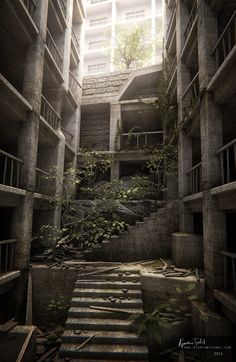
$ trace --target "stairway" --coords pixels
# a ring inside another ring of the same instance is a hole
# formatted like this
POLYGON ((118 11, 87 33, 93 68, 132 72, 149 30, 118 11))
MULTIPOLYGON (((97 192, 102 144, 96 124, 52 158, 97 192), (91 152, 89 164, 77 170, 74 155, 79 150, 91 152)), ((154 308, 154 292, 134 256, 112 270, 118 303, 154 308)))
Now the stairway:
POLYGON ((66 324, 66 328, 62 340, 62 344, 60 350, 60 358, 72 361, 88 362, 111 361, 148 361, 148 351, 145 337, 138 336, 137 331, 138 326, 137 322, 128 320, 131 313, 143 314, 143 306, 139 271, 135 269, 130 270, 122 268, 117 271, 101 272, 101 274, 92 276, 77 276, 80 278, 76 282, 66 324), (91 336, 95 336, 82 348, 78 349, 79 346, 91 336), (111 311, 95 309, 96 307, 112 308, 116 310, 111 311))
POLYGON ((170 255, 171 235, 178 230, 178 205, 174 202, 168 204, 157 211, 144 218, 143 221, 136 221, 135 225, 129 225, 127 231, 123 231, 118 235, 113 235, 110 240, 105 240, 101 243, 96 245, 92 248, 87 249, 83 254, 87 261, 121 261, 126 262, 157 258, 160 257, 166 257, 170 255))

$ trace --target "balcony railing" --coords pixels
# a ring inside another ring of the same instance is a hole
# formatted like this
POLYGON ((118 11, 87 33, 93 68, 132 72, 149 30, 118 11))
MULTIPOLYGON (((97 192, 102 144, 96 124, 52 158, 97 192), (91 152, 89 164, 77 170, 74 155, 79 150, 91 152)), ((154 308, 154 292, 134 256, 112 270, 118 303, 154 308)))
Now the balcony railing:
POLYGON ((81 86, 80 84, 72 72, 70 70, 69 77, 69 88, 76 100, 77 100, 78 94, 78 89, 82 87, 81 86))
POLYGON ((60 125, 61 121, 59 116, 52 106, 50 104, 42 94, 41 99, 41 114, 42 116, 49 125, 56 130, 60 127, 60 125))
POLYGON ((126 149, 131 150, 137 150, 154 147, 163 143, 163 131, 152 131, 150 132, 141 132, 127 133, 123 133, 121 136, 121 149, 124 150, 126 149))
POLYGON ((62 10, 65 17, 66 18, 67 3, 67 0, 59 0, 60 5, 62 10))
POLYGON ((200 96, 199 83, 199 73, 197 73, 188 86, 184 93, 182 98, 183 108, 183 118, 184 118, 190 114, 194 109, 198 103, 199 101, 200 96))
POLYGON ((78 52, 79 54, 80 52, 80 44, 78 39, 74 28, 72 26, 72 41, 73 41, 76 48, 78 52))
POLYGON ((169 81, 171 80, 174 74, 175 70, 177 66, 177 58, 176 55, 172 62, 168 68, 167 76, 168 76, 169 81))
POLYGON ((50 195, 53 193, 54 185, 54 179, 51 174, 41 169, 37 168, 36 169, 36 175, 35 192, 46 195, 50 195))
POLYGON ((15 244, 17 241, 17 239, 12 239, 8 240, 4 240, 0 241, 0 273, 5 273, 13 270, 14 254, 15 244))
POLYGON ((0 150, 0 182, 1 184, 9 186, 18 188, 19 187, 20 177, 21 168, 23 163, 23 161, 16 157, 2 150, 0 150))
POLYGON ((226 251, 221 251, 220 254, 223 255, 224 259, 224 289, 226 290, 233 289, 235 296, 236 294, 236 254, 226 251))
POLYGON ((216 57, 216 61, 217 69, 219 68, 231 51, 236 44, 236 11, 235 11, 232 16, 230 20, 218 40, 213 51, 213 55, 216 57))
POLYGON ((48 29, 47 28, 46 44, 51 55, 59 69, 62 73, 63 65, 63 61, 59 51, 55 42, 53 38, 48 29))
POLYGON ((220 149, 217 153, 220 157, 221 167, 221 176, 222 184, 225 184, 231 182, 236 181, 236 138, 230 142, 220 149))
POLYGON ((26 7, 28 12, 32 18, 33 18, 36 7, 36 4, 34 0, 23 0, 24 3, 26 7))
POLYGON ((62 132, 64 135, 67 143, 71 145, 72 145, 73 135, 74 134, 72 134, 62 127, 61 128, 62 132))
POLYGON ((185 34, 185 39, 187 39, 190 33, 195 20, 197 16, 197 10, 198 12, 197 5, 197 0, 194 3, 189 16, 187 24, 185 29, 184 36, 185 34))
POLYGON ((189 180, 189 194, 194 194, 202 191, 202 164, 200 163, 190 169, 187 173, 189 180))
POLYGON ((174 4, 171 14, 170 20, 168 26, 166 36, 168 38, 170 34, 170 30, 172 26, 174 19, 174 18, 176 14, 176 5, 174 4))

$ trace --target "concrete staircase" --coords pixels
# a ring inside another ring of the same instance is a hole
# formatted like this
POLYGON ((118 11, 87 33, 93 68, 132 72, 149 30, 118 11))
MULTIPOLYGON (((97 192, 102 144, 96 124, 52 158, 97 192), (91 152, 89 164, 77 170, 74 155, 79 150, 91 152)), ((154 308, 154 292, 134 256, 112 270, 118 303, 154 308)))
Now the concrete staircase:
POLYGON ((174 203, 170 203, 160 209, 156 212, 152 213, 141 221, 136 221, 135 226, 128 226, 127 231, 123 231, 118 235, 113 235, 110 240, 103 240, 103 242, 85 251, 84 256, 88 261, 121 261, 125 262, 142 260, 147 259, 152 259, 158 257, 167 257, 170 253, 171 234, 177 230, 178 230, 178 206, 174 203))
POLYGON ((141 287, 139 279, 139 271, 134 269, 131 270, 125 269, 103 273, 95 276, 80 276, 76 283, 65 329, 60 350, 60 358, 65 360, 66 356, 71 361, 89 362, 108 361, 148 361, 148 351, 145 337, 138 336, 137 331, 138 326, 136 321, 127 320, 131 313, 143 314, 143 309, 141 287), (95 309, 93 307, 106 307, 115 309, 114 311, 110 311, 95 309), (82 349, 77 348, 91 336, 94 336, 82 349))

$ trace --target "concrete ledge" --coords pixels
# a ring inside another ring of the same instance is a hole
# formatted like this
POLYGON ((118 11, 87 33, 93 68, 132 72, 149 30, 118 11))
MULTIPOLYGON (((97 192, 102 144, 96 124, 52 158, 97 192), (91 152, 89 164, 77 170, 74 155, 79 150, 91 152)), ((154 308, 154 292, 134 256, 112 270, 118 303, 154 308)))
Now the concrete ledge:
POLYGON ((214 196, 215 196, 226 193, 232 193, 236 191, 236 181, 233 182, 216 187, 210 190, 211 195, 214 196))
POLYGON ((236 296, 232 294, 224 292, 225 291, 218 290, 214 290, 214 297, 222 304, 234 314, 236 315, 236 296))
POLYGON ((12 272, 3 273, 5 274, 0 274, 0 285, 2 285, 15 279, 19 277, 20 275, 20 271, 10 271, 12 272))
POLYGON ((1 193, 13 194, 19 196, 25 196, 27 191, 22 189, 9 186, 0 184, 0 193, 3 192, 1 193))
POLYGON ((185 203, 194 201, 199 200, 203 198, 203 192, 201 192, 187 196, 183 197, 183 202, 185 203))
MULTIPOLYGON (((42 126, 42 128, 46 131, 48 136, 51 138, 51 136, 55 139, 56 143, 60 138, 59 133, 52 127, 50 125, 41 115, 40 118, 40 126, 42 126)), ((47 142, 47 140, 43 140, 45 141, 46 144, 47 142)), ((48 142, 50 143, 50 139, 48 142)), ((45 137, 46 139, 46 134, 45 137)))

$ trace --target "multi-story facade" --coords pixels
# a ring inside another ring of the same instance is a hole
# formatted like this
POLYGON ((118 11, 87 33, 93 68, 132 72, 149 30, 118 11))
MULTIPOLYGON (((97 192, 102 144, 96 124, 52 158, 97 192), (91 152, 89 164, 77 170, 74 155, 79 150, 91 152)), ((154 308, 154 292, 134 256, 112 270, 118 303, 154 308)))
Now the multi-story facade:
MULTIPOLYGON (((21 0, 7 1, 3 0, 0 5, 0 46, 1 50, 0 65, 0 211, 1 218, 0 237, 0 299, 4 301, 4 295, 12 285, 13 280, 20 277, 20 285, 23 289, 24 283, 24 273, 29 265, 32 234, 45 222, 56 226, 60 226, 60 207, 51 208, 44 194, 60 196, 62 189, 61 177, 65 168, 68 163, 75 164, 76 158, 80 119, 81 84, 82 68, 81 45, 83 46, 83 24, 85 16, 85 9, 82 0, 21 0), (45 178, 53 166, 57 175, 55 181, 45 178)), ((23 294, 18 291, 17 295, 19 303, 23 294)))
POLYGON ((87 5, 86 9, 87 15, 85 31, 84 67, 84 74, 108 73, 115 70, 112 61, 114 53, 115 41, 117 30, 117 26, 123 28, 129 26, 149 24, 150 28, 150 35, 154 39, 158 39, 152 57, 147 65, 150 65, 161 61, 162 52, 163 8, 164 1, 160 0, 138 0, 134 1, 116 0, 87 0, 87 5))
POLYGON ((206 283, 206 297, 209 304, 214 307, 219 306, 224 313, 235 323, 236 304, 236 246, 235 242, 236 228, 236 112, 235 104, 236 88, 235 78, 236 74, 236 40, 235 35, 236 1, 206 0, 168 0, 166 12, 167 19, 166 38, 166 49, 169 65, 169 81, 168 94, 174 102, 178 102, 178 119, 180 127, 179 140, 179 175, 180 229, 183 238, 193 233, 202 235, 205 277, 206 283))

